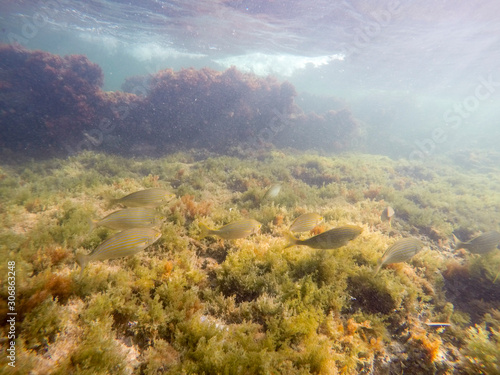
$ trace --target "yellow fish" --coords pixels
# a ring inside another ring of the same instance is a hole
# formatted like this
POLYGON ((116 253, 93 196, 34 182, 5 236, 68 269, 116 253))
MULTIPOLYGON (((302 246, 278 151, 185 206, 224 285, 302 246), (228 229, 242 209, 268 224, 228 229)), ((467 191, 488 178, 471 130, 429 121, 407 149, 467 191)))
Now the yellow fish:
POLYGON ((163 235, 159 231, 149 228, 134 228, 132 229, 128 229, 118 233, 106 240, 102 243, 88 255, 80 253, 76 254, 76 261, 81 268, 81 276, 87 264, 92 261, 99 260, 113 259, 133 255, 144 249, 158 240, 163 235))
POLYGON ((175 197, 175 194, 170 193, 166 190, 158 188, 152 188, 135 192, 121 198, 111 200, 111 205, 117 204, 121 204, 128 207, 147 207, 154 208, 166 203, 175 197))
POLYGON ((153 209, 144 207, 135 207, 133 208, 128 208, 116 211, 99 220, 91 220, 91 229, 100 226, 108 227, 112 229, 121 230, 135 228, 144 228, 158 226, 165 218, 153 209))
POLYGON ((199 224, 201 231, 200 239, 210 235, 215 235, 220 237, 224 239, 237 239, 246 237, 257 232, 260 228, 262 224, 254 219, 243 219, 226 225, 218 229, 211 229, 201 223, 199 224))
POLYGON ((476 254, 485 254, 490 252, 497 248, 500 243, 500 233, 494 231, 490 231, 484 233, 468 242, 460 242, 456 245, 455 250, 463 248, 467 249, 470 252, 476 254))
POLYGON ((390 206, 387 206, 383 211, 381 214, 381 221, 388 221, 389 223, 389 227, 391 227, 391 221, 395 213, 394 209, 390 206))
POLYGON ((379 259, 375 274, 376 275, 379 271, 383 265, 388 264, 395 263, 404 262, 410 259, 420 251, 424 245, 420 240, 413 238, 404 238, 397 241, 387 249, 381 258, 379 259))
POLYGON ((282 186, 280 183, 275 183, 268 188, 264 195, 262 199, 262 201, 268 200, 277 197, 281 190, 282 186))
POLYGON ((290 232, 306 232, 311 230, 323 221, 323 217, 316 213, 305 213, 296 218, 289 228, 290 232))
POLYGON ((361 227, 350 225, 337 227, 307 239, 303 240, 298 239, 291 234, 287 233, 286 236, 289 243, 284 247, 287 248, 296 245, 303 245, 318 249, 335 249, 346 245, 350 241, 359 236, 363 230, 361 227))

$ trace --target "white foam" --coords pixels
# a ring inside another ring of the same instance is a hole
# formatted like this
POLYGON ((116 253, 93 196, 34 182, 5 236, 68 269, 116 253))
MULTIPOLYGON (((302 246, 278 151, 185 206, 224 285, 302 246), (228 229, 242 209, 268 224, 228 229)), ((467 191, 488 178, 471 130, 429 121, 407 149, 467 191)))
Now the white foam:
POLYGON ((259 53, 253 53, 251 54, 233 56, 221 59, 213 60, 217 63, 226 68, 234 66, 243 71, 252 72, 255 74, 263 76, 273 74, 288 77, 292 75, 298 70, 305 69, 308 65, 316 68, 330 63, 331 61, 344 59, 344 55, 340 54, 328 55, 311 57, 309 56, 289 55, 285 54, 278 55, 274 55, 259 53))
POLYGON ((206 56, 202 54, 188 53, 179 51, 173 48, 162 46, 159 44, 151 42, 145 44, 143 43, 130 46, 129 52, 132 57, 141 62, 172 58, 191 58, 198 59, 206 56))
POLYGON ((125 40, 121 40, 111 35, 106 35, 90 32, 81 32, 78 36, 83 41, 92 45, 105 48, 109 54, 114 54, 118 52, 126 51, 131 57, 140 62, 149 62, 157 60, 175 59, 179 58, 194 59, 199 59, 205 57, 206 55, 194 53, 179 51, 167 45, 166 46, 155 42, 139 43, 131 43, 125 40))
POLYGON ((82 32, 78 35, 81 40, 85 42, 103 47, 110 53, 116 53, 123 43, 120 40, 113 36, 107 35, 100 35, 96 33, 88 32, 82 32))

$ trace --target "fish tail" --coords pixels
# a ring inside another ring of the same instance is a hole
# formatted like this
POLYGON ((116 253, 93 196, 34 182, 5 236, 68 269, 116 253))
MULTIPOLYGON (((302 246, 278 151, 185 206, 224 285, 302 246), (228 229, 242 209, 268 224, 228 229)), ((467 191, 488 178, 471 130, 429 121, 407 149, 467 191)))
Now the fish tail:
POLYGON ((77 263, 81 268, 80 277, 82 277, 83 273, 84 270, 90 259, 91 258, 87 255, 81 253, 77 253, 75 257, 76 257, 76 261, 77 263))
POLYGON ((200 240, 204 238, 210 234, 211 230, 211 229, 206 226, 205 224, 201 223, 199 223, 199 227, 201 231, 199 238, 200 240))
POLYGON ((377 266, 375 270, 374 276, 376 276, 380 270, 383 264, 381 260, 379 260, 377 266))
POLYGON ((88 219, 89 230, 88 235, 90 235, 90 234, 97 226, 98 220, 94 220, 91 218, 88 219))
POLYGON ((285 232, 284 235, 287 241, 287 243, 285 247, 285 249, 293 246, 297 244, 298 240, 297 238, 293 236, 294 235, 288 232, 285 232))
POLYGON ((455 250, 462 248, 463 244, 456 236, 452 233, 453 242, 455 246, 455 250))

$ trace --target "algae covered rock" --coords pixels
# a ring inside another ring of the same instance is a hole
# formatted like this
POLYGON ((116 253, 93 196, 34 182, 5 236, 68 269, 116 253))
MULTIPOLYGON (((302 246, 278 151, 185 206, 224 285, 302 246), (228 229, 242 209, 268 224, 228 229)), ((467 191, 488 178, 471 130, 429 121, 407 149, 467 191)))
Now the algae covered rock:
MULTIPOLYGON (((496 281, 500 252, 495 250, 483 255, 453 249, 451 238, 429 236, 429 227, 449 235, 455 229, 463 240, 494 228, 496 183, 482 183, 497 177, 467 173, 467 178, 441 162, 439 175, 427 171, 435 166, 411 168, 407 162, 354 154, 331 157, 273 150, 255 158, 179 153, 160 158, 130 159, 113 155, 88 152, 65 159, 12 163, 0 165, 1 216, 0 250, 16 264, 17 354, 26 371, 65 373, 219 373, 344 374, 427 373, 496 373, 500 308, 496 281), (108 199, 151 188, 176 192, 173 199, 154 209, 164 220, 157 225, 162 238, 132 257, 90 263, 81 279, 75 261, 75 252, 89 252, 114 235, 111 229, 98 228, 89 233, 89 219, 109 215, 108 199), (315 211, 313 222, 323 219, 321 225, 299 235, 302 240, 345 225, 357 226, 357 237, 344 246, 328 249, 301 246, 287 247, 284 234, 298 216, 315 211), (377 261, 388 247, 399 238, 419 237, 427 246, 415 256, 402 263, 387 264, 374 278, 377 261), (251 236, 235 238, 201 237, 200 222, 214 228, 252 218, 263 225, 251 236), (389 203, 400 214, 391 227, 380 221, 380 213, 389 203), (282 181, 280 194, 268 202, 258 200, 276 180, 282 181), (451 182, 457 175, 465 181, 459 186, 451 182), (427 219, 430 206, 438 219, 427 219), (471 208, 464 211, 460 199, 471 208), (426 180, 427 190, 418 186, 426 180)), ((0 289, 4 312, 9 293, 5 282, 0 289)), ((5 320, 1 326, 4 337, 9 328, 5 320)), ((6 263, 0 271, 7 275, 6 263)))

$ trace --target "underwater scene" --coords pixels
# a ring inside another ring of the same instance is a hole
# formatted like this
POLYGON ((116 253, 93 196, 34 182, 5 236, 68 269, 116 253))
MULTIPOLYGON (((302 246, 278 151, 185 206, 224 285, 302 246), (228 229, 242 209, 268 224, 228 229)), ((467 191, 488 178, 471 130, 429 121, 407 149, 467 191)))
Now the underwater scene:
POLYGON ((500 6, 497 2, 364 0, 326 1, 203 0, 197 1, 0 1, 0 374, 291 374, 407 374, 500 374, 500 59, 500 6))

